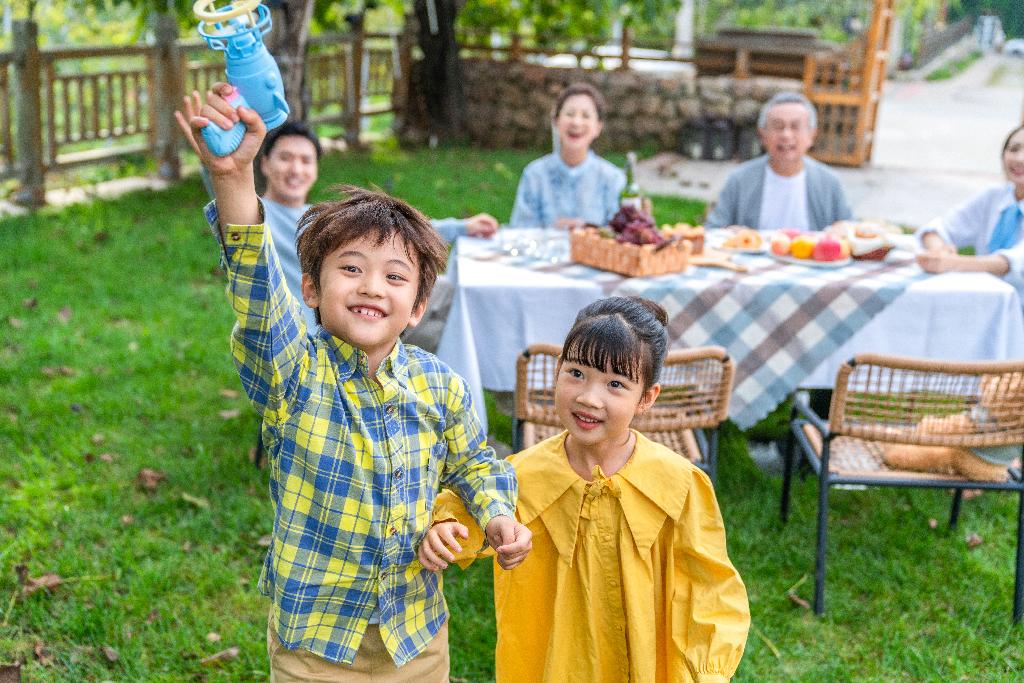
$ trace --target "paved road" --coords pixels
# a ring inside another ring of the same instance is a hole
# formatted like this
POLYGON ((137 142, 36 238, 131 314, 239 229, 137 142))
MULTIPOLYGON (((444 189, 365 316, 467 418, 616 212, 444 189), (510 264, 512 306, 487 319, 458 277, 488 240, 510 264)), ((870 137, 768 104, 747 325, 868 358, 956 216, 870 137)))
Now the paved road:
MULTIPOLYGON (((989 54, 957 78, 946 81, 888 82, 880 109, 874 157, 870 165, 857 169, 837 168, 856 216, 884 218, 909 225, 920 225, 952 208, 977 191, 1001 180, 1000 147, 1007 133, 1021 121, 1024 98, 1024 60, 989 54)), ((712 201, 735 163, 693 162, 668 153, 641 162, 638 175, 641 185, 650 193, 687 196, 712 201)))

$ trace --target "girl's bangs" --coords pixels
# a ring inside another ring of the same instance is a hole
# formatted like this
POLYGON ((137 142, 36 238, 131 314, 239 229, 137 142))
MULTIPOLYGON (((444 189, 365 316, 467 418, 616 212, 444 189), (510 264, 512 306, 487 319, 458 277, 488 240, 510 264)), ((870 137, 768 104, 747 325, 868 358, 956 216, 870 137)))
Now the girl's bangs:
POLYGON ((569 362, 593 368, 603 372, 609 371, 628 378, 634 382, 642 382, 643 351, 642 344, 628 327, 615 316, 604 316, 586 321, 575 328, 565 342, 562 353, 562 362, 569 362))

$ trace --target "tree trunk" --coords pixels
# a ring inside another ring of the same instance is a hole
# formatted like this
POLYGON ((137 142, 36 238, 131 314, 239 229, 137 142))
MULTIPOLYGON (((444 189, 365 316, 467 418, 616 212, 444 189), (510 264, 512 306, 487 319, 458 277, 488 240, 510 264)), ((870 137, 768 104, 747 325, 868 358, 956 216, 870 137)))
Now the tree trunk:
POLYGON ((419 26, 419 43, 424 56, 422 65, 423 87, 427 107, 428 131, 431 137, 446 140, 454 140, 465 136, 467 116, 466 104, 462 84, 462 76, 455 33, 455 19, 463 4, 461 0, 415 0, 414 7, 419 26))
POLYGON ((290 108, 289 119, 304 121, 308 114, 308 94, 305 89, 305 70, 306 48, 313 8, 314 0, 272 0, 267 3, 271 10, 273 29, 267 37, 267 47, 275 58, 280 69, 286 98, 290 108))

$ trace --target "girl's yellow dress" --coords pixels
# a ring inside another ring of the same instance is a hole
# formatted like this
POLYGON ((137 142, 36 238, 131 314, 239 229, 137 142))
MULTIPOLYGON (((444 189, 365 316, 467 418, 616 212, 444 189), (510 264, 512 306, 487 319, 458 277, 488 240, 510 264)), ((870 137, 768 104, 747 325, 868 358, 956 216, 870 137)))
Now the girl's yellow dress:
MULTIPOLYGON (((498 682, 584 681, 588 683, 613 682, 726 681, 736 672, 751 623, 745 587, 727 555, 725 532, 712 485, 706 475, 681 456, 637 433, 635 453, 621 470, 608 478, 596 467, 592 483, 580 478, 567 462, 563 433, 511 457, 519 482, 518 518, 533 532, 533 550, 520 567, 506 572, 494 563, 494 589, 497 624, 496 674, 498 682)), ((457 519, 470 528, 471 538, 461 544, 467 549, 459 564, 468 565, 485 540, 455 495, 446 490, 436 503, 434 521, 457 519)))

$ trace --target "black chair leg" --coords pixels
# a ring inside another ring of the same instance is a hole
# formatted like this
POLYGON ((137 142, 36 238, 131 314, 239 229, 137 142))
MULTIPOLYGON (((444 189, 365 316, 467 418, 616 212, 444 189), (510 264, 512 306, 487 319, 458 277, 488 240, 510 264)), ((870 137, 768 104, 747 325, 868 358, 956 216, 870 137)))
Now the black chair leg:
POLYGON ((1024 584, 1022 584, 1022 575, 1024 575, 1024 547, 1022 547, 1022 539, 1024 539, 1024 489, 1019 495, 1018 527, 1017 534, 1016 567, 1013 612, 1013 620, 1014 624, 1019 624, 1024 614, 1024 584))
POLYGON ((815 575, 815 586, 814 609, 815 614, 820 616, 824 611, 825 568, 827 533, 829 486, 822 478, 819 482, 819 498, 817 528, 817 541, 815 575))
POLYGON ((783 524, 788 521, 792 479, 793 471, 793 464, 795 445, 795 437, 791 428, 786 438, 783 453, 783 473, 782 492, 780 506, 780 514, 783 524))
POLYGON ((954 496, 950 515, 949 524, 950 530, 956 529, 960 512, 963 494, 963 489, 957 488, 954 492, 954 496))
POLYGON ((262 440, 262 424, 259 424, 257 429, 254 459, 254 464, 257 469, 261 468, 261 463, 264 453, 264 448, 262 440))
POLYGON ((707 440, 707 456, 708 474, 713 486, 717 484, 717 467, 719 428, 716 427, 710 430, 710 434, 707 440))

